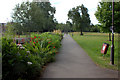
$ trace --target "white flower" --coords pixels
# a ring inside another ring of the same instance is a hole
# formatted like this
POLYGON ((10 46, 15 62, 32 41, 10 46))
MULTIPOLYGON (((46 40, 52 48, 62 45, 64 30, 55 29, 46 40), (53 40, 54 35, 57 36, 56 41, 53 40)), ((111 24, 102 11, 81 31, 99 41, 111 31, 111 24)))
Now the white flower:
POLYGON ((31 62, 27 62, 27 64, 31 65, 33 63, 31 62))
POLYGON ((22 45, 21 44, 17 44, 17 46, 22 47, 22 45))
POLYGON ((20 47, 20 49, 25 49, 25 47, 20 47))
POLYGON ((27 51, 28 54, 30 54, 30 51, 27 51))
POLYGON ((19 44, 16 45, 19 46, 19 44))

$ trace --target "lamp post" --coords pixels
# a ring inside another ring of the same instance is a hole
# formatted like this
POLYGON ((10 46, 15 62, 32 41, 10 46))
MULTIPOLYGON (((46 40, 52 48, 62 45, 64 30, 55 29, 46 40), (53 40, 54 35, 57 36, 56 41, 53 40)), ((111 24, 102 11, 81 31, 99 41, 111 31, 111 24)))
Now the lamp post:
POLYGON ((112 0, 112 41, 111 50, 110 61, 111 65, 114 65, 114 0, 112 0))

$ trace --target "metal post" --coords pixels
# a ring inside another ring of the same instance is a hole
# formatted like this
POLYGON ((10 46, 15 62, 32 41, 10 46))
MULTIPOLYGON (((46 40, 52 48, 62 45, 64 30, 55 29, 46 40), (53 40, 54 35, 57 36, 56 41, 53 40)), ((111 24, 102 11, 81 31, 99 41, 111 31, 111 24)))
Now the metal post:
POLYGON ((111 51, 110 62, 113 66, 114 64, 114 0, 113 0, 112 5, 112 40, 111 51))

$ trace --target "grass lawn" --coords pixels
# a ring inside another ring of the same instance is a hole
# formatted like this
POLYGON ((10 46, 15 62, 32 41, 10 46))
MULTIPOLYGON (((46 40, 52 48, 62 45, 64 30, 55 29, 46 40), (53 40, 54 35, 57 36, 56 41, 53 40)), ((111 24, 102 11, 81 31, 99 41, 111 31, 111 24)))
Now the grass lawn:
POLYGON ((2 53, 0 51, 0 59, 2 57, 2 53))
POLYGON ((114 42, 115 47, 115 51, 114 56, 115 54, 114 60, 115 58, 115 63, 114 67, 113 65, 110 65, 110 59, 111 45, 112 42, 111 41, 107 41, 109 40, 108 33, 94 33, 86 32, 82 33, 85 35, 81 36, 80 37, 80 33, 76 32, 73 33, 74 35, 72 38, 85 50, 94 62, 95 63, 97 63, 95 64, 101 66, 99 67, 107 68, 115 70, 118 70, 118 34, 115 34, 115 44, 114 42), (101 54, 101 50, 103 43, 108 43, 109 45, 109 47, 106 55, 101 54))

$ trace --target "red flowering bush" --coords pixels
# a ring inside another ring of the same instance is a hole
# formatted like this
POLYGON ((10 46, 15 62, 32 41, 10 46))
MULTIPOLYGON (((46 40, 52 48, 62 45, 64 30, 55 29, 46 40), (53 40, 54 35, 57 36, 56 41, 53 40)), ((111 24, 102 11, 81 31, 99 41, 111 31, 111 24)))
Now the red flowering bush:
MULTIPOLYGON (((21 79, 30 80, 34 80, 34 79, 37 75, 41 73, 42 69, 43 66, 47 64, 46 63, 50 62, 55 61, 55 56, 58 51, 58 48, 60 48, 61 44, 60 45, 61 39, 62 39, 60 35, 56 34, 46 33, 41 33, 43 34, 38 35, 40 34, 32 34, 32 35, 29 41, 24 43, 24 45, 18 44, 17 45, 10 40, 10 41, 6 39, 3 40, 2 49, 3 49, 2 53, 3 51, 3 58, 2 56, 4 64, 3 65, 3 79, 6 80, 10 79, 11 77, 11 80, 18 80, 19 78, 21 79), (26 76, 28 77, 25 77, 26 76)), ((24 41, 26 40, 21 40, 24 41)))

